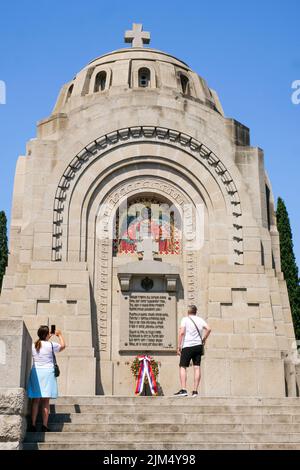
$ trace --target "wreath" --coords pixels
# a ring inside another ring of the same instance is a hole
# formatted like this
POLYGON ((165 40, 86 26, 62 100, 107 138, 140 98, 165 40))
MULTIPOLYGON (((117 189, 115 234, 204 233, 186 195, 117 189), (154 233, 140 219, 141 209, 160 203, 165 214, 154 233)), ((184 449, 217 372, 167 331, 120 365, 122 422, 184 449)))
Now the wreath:
MULTIPOLYGON (((130 368, 133 375, 136 380, 138 377, 140 366, 140 361, 139 357, 141 356, 136 356, 135 358, 130 365, 130 368)), ((159 367, 161 367, 161 363, 157 361, 153 358, 153 357, 149 356, 147 357, 150 357, 150 364, 155 378, 156 380, 159 374, 159 367)), ((145 379, 145 383, 149 383, 146 375, 145 379)))

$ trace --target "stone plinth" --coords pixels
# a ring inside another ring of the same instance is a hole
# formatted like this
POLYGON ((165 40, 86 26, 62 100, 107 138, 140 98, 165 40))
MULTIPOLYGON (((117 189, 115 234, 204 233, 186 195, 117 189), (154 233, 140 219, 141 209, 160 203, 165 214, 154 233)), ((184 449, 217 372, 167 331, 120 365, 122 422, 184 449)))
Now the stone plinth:
POLYGON ((11 388, 19 387, 26 388, 27 380, 29 376, 31 365, 31 351, 32 341, 23 320, 4 319, 0 319, 0 382, 2 387, 11 388))
POLYGON ((25 390, 31 366, 31 349, 32 341, 23 320, 0 319, 0 382, 1 386, 0 391, 0 449, 5 450, 13 450, 20 449, 23 438, 25 434, 26 428, 27 399, 25 390))

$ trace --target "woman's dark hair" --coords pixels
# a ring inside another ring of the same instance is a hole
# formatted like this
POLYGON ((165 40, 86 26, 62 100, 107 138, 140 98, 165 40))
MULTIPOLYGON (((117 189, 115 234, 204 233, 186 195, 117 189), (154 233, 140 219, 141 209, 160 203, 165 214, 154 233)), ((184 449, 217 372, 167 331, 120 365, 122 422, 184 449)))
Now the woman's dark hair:
POLYGON ((41 347, 41 341, 47 340, 46 339, 49 334, 49 328, 47 325, 43 325, 39 327, 37 334, 39 339, 35 342, 35 348, 38 353, 41 347))

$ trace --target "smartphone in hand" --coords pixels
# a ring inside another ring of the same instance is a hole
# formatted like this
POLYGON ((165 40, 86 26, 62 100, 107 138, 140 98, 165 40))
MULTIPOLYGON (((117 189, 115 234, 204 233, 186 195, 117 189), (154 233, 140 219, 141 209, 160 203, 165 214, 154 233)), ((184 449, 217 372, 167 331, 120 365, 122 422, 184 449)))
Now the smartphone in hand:
POLYGON ((51 325, 51 329, 50 332, 51 334, 55 334, 56 329, 56 325, 51 325))

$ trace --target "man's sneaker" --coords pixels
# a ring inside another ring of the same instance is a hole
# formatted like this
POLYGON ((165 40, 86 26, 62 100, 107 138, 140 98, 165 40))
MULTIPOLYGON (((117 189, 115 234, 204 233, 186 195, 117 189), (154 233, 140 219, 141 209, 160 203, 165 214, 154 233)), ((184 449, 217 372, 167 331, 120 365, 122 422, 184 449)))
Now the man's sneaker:
POLYGON ((193 391, 192 393, 192 397, 197 397, 198 395, 198 391, 193 391))
POLYGON ((184 397, 189 395, 188 394, 187 390, 182 389, 180 390, 176 393, 175 392, 174 396, 180 396, 184 397))

